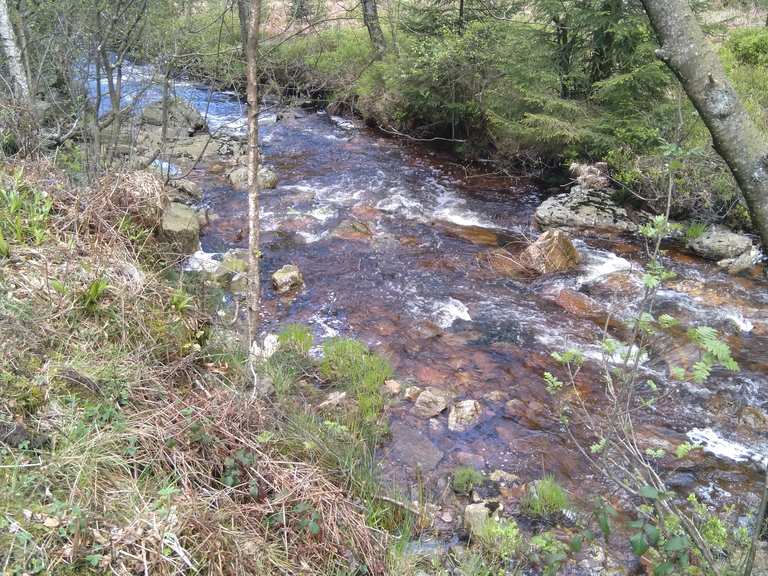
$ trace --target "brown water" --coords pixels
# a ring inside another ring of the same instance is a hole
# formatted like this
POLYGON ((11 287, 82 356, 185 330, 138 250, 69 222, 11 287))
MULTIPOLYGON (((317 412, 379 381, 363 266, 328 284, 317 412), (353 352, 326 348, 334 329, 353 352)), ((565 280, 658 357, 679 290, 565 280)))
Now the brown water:
MULTIPOLYGON (((421 467, 428 488, 438 496, 448 473, 459 463, 472 463, 488 472, 499 469, 518 475, 522 484, 551 471, 577 496, 607 492, 573 447, 551 411, 552 400, 544 388, 542 372, 559 370, 550 353, 578 346, 590 359, 577 381, 599 411, 601 401, 596 360, 606 318, 614 318, 610 332, 619 338, 624 332, 619 323, 638 311, 645 249, 638 240, 585 233, 574 239, 585 260, 576 272, 518 281, 504 278, 489 269, 481 255, 492 247, 518 243, 539 233, 531 227, 533 212, 545 194, 526 178, 512 179, 467 170, 422 148, 409 146, 314 112, 289 112, 282 121, 263 126, 265 160, 280 176, 278 189, 262 192, 263 278, 267 333, 290 321, 310 324, 318 339, 339 335, 359 338, 390 359, 403 385, 435 386, 481 402, 485 411, 480 425, 466 433, 449 432, 446 413, 428 422, 412 414, 408 400, 391 407, 391 437, 380 450, 383 477, 405 490, 414 484, 416 466, 421 467), (288 262, 300 266, 307 287, 293 298, 278 298, 269 287, 270 273, 288 262), (357 223, 335 236, 332 231, 350 219, 357 223), (520 399, 506 415, 506 401, 520 399)), ((768 446, 768 286, 759 271, 748 277, 732 277, 721 272, 712 264, 672 248, 663 260, 679 277, 659 294, 658 309, 684 322, 711 325, 725 334, 743 371, 736 375, 717 370, 706 386, 671 384, 666 378, 667 362, 688 362, 694 353, 683 337, 666 339, 655 346, 643 368, 665 396, 652 411, 640 417, 640 435, 648 444, 673 448, 694 428, 739 444, 720 446, 720 456, 707 452, 675 471, 666 460, 659 466, 678 483, 698 490, 703 499, 720 503, 739 497, 748 506, 755 498, 757 473, 740 459, 743 446, 759 451, 768 446)), ((208 253, 244 246, 246 194, 232 190, 222 176, 199 174, 206 190, 205 201, 220 218, 205 231, 201 244, 208 253)))

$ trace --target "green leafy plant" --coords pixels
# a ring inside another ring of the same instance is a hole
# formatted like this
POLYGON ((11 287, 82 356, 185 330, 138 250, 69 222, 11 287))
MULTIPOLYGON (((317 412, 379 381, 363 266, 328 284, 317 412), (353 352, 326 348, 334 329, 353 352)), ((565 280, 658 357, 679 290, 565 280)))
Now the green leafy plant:
POLYGON ((560 486, 552 475, 548 475, 543 478, 538 480, 529 486, 521 502, 521 510, 525 513, 533 517, 542 518, 547 518, 561 513, 567 509, 569 505, 568 493, 560 486))
POLYGON ((98 306, 109 288, 108 282, 103 278, 99 278, 92 281, 80 295, 79 300, 81 306, 87 313, 92 314, 98 309, 98 306))
POLYGON ((474 468, 466 466, 461 466, 454 469, 452 477, 452 486, 455 493, 467 495, 472 492, 473 488, 483 483, 485 479, 482 473, 474 468))
POLYGON ((282 329, 278 336, 278 340, 280 348, 286 351, 295 353, 303 356, 307 356, 313 344, 313 336, 311 330, 307 326, 299 324, 289 324, 282 329))

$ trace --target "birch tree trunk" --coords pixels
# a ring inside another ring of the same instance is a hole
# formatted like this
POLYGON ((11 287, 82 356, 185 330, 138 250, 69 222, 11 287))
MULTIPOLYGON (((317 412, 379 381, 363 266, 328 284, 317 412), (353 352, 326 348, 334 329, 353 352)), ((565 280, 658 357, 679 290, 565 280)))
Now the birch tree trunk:
POLYGON ((17 96, 25 101, 30 102, 30 93, 25 70, 23 65, 20 51, 18 47, 12 25, 9 8, 7 0, 0 0, 0 42, 5 53, 13 89, 17 96))
POLYGON ((361 0, 362 4, 364 24, 368 30, 371 41, 376 52, 379 56, 383 55, 386 50, 386 43, 383 32, 380 25, 377 7, 376 0, 361 0))
POLYGON ((246 58, 247 88, 248 166, 248 207, 249 229, 249 291, 248 295, 249 313, 249 347, 256 339, 259 322, 260 294, 260 257, 259 186, 258 174, 260 165, 258 123, 259 108, 258 73, 260 19, 261 13, 261 0, 251 0, 245 46, 246 58))
POLYGON ((641 0, 661 45, 656 54, 675 74, 710 132, 715 149, 725 161, 735 178, 747 204, 753 224, 761 238, 764 248, 768 250, 768 140, 752 120, 728 79, 721 61, 705 37, 687 0, 641 0))

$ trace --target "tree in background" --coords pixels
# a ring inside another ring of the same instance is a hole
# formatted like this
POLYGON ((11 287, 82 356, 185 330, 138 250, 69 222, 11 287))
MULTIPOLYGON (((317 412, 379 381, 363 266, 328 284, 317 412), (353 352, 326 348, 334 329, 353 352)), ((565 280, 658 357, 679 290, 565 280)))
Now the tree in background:
POLYGON ((386 42, 380 25, 376 0, 362 0, 363 20, 367 29, 373 46, 378 56, 383 55, 386 50, 386 42))
POLYGON ((7 0, 0 0, 0 42, 5 53, 13 91, 22 99, 28 103, 30 100, 30 92, 26 73, 22 61, 22 56, 17 43, 12 24, 11 16, 7 0))
POLYGON ((644 6, 661 45, 656 54, 675 74, 710 132, 715 149, 725 161, 735 178, 748 206, 754 227, 759 234, 764 246, 768 246, 768 140, 752 120, 726 75, 722 62, 705 37, 687 0, 642 0, 644 6))

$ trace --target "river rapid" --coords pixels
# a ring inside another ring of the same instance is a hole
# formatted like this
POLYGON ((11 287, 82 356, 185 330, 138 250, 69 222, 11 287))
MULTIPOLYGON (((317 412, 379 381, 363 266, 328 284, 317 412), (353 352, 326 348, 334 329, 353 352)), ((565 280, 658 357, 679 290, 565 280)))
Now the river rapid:
MULTIPOLYGON (((318 341, 338 335, 356 337, 390 359, 401 384, 446 389, 458 399, 476 399, 482 406, 481 424, 466 432, 449 431, 446 412, 430 420, 416 417, 408 400, 397 401, 390 407, 390 436, 379 450, 381 475, 411 499, 417 475, 435 496, 445 493, 446 479, 455 465, 471 464, 489 473, 499 469, 518 477, 505 495, 513 501, 516 487, 552 472, 578 500, 612 493, 588 467, 557 420, 542 374, 560 370, 551 353, 579 347, 588 359, 578 384, 599 413, 602 401, 598 363, 604 326, 617 326, 639 313, 646 249, 641 239, 588 231, 572 234, 584 261, 574 272, 523 280, 501 277, 488 266, 483 254, 501 245, 516 249, 540 233, 532 226, 534 210, 547 194, 528 177, 511 178, 457 165, 450 157, 373 132, 354 120, 333 117, 321 110, 271 108, 261 119, 264 163, 278 173, 279 186, 261 193, 265 332, 275 332, 285 323, 300 322, 310 325, 318 341), (305 288, 293 297, 278 297, 270 287, 270 274, 288 262, 298 265, 304 275, 305 288)), ((689 439, 703 443, 705 449, 680 465, 666 458, 658 464, 664 476, 683 493, 695 490, 706 503, 739 502, 752 509, 758 500, 760 474, 749 458, 768 451, 768 286, 761 267, 744 276, 729 276, 710 263, 670 244, 662 259, 678 276, 660 291, 656 311, 677 317, 685 326, 704 323, 722 332, 742 370, 736 374, 717 369, 705 386, 672 382, 666 377, 671 363, 689 364, 697 355, 683 335, 660 340, 643 361, 642 371, 658 385, 660 400, 638 419, 638 435, 650 446, 671 449, 689 439)), ((198 259, 247 245, 247 195, 232 188, 216 166, 204 164, 190 174, 204 189, 203 205, 218 217, 204 230, 198 259)), ((212 130, 236 135, 244 133, 243 107, 234 95, 180 82, 175 91, 206 115, 212 130)), ((624 332, 608 328, 618 338, 624 332)))

